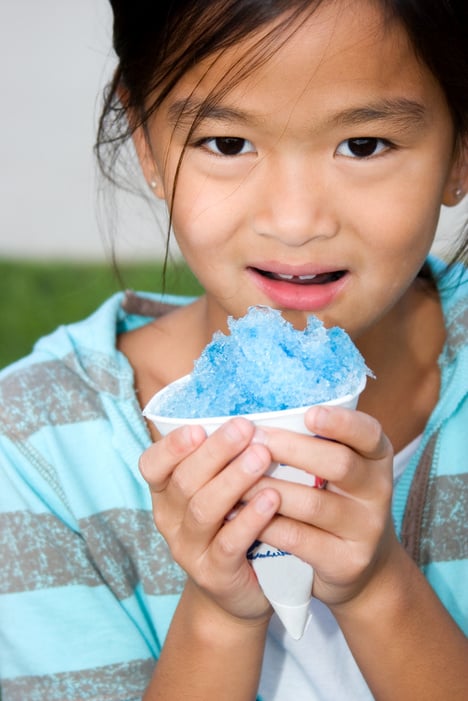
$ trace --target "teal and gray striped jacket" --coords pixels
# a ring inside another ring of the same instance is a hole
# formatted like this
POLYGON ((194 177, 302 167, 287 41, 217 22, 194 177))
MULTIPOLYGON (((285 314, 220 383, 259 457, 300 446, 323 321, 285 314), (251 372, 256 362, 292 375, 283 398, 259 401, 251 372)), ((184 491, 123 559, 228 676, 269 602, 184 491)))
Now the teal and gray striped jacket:
MULTIPOLYGON (((189 299, 143 295, 138 298, 116 294, 85 321, 63 327, 37 343, 32 354, 0 373, 0 695, 3 701, 140 700, 154 668, 184 582, 184 574, 174 562, 162 537, 155 531, 147 486, 138 472, 138 456, 151 443, 133 388, 133 372, 125 357, 116 350, 116 334, 146 323, 169 304, 184 304, 189 299)), ((447 328, 447 342, 441 358, 442 380, 441 396, 426 429, 419 451, 398 483, 394 500, 394 516, 398 533, 453 616, 466 631, 468 624, 467 496, 468 478, 468 275, 464 270, 456 288, 447 280, 441 293, 447 328)))

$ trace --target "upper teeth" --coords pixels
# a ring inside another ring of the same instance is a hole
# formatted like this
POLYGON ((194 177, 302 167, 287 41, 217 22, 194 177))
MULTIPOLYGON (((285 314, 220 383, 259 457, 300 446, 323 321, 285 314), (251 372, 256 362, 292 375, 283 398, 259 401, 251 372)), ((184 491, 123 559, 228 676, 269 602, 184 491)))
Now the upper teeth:
POLYGON ((285 274, 277 273, 277 277, 278 277, 285 280, 290 280, 296 277, 300 280, 310 280, 314 279, 317 275, 316 274, 304 275, 295 276, 291 274, 285 274))

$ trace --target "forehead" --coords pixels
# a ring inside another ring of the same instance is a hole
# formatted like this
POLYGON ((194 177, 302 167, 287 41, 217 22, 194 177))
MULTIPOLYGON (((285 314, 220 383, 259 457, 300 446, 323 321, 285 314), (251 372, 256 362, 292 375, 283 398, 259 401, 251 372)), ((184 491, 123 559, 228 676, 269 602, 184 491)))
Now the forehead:
POLYGON ((370 0, 332 0, 321 4, 316 10, 295 20, 289 25, 278 27, 285 16, 235 45, 206 59, 187 73, 174 89, 169 98, 174 116, 177 111, 184 116, 184 102, 190 97, 185 109, 196 111, 203 101, 211 99, 266 116, 279 117, 283 109, 290 117, 292 106, 296 113, 303 105, 309 110, 311 101, 319 108, 338 109, 342 101, 365 103, 382 97, 393 98, 413 98, 429 105, 444 102, 442 90, 428 69, 417 58, 404 29, 397 22, 386 20, 377 3, 370 0))

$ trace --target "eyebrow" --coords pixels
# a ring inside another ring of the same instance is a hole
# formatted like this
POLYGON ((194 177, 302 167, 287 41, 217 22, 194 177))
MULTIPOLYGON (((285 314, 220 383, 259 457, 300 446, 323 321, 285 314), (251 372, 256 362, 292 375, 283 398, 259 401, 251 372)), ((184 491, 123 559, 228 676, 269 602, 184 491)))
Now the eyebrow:
POLYGON ((195 119, 208 119, 218 121, 244 123, 256 123, 257 119, 252 114, 229 107, 189 97, 189 98, 178 100, 171 104, 168 111, 168 117, 173 126, 177 128, 191 125, 195 119))
POLYGON ((397 98, 393 99, 387 99, 362 107, 348 109, 341 112, 334 116, 332 120, 335 124, 342 126, 356 126, 371 122, 389 122, 400 128, 405 129, 418 127, 423 125, 426 121, 426 109, 421 103, 405 98, 397 98))
MULTIPOLYGON (((365 106, 346 109, 331 116, 330 123, 337 126, 358 126, 374 122, 384 122, 402 130, 414 129, 423 126, 426 121, 427 111, 421 103, 407 98, 393 98, 378 101, 365 106)), ((229 123, 248 124, 253 125, 258 124, 260 120, 252 113, 230 107, 204 101, 191 97, 175 101, 170 106, 168 112, 169 119, 175 128, 186 128, 191 126, 195 120, 211 120, 229 123)))

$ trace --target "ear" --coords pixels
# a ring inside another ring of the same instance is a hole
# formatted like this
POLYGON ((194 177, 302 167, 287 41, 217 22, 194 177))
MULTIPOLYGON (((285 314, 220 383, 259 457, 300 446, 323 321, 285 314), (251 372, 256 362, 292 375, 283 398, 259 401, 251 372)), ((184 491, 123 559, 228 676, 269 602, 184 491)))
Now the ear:
POLYGON ((468 191, 468 135, 461 142, 458 148, 450 171, 447 180, 444 190, 442 203, 447 206, 454 206, 460 203, 468 191))
POLYGON ((127 89, 120 83, 117 87, 117 92, 121 105, 125 109, 130 126, 133 127, 132 138, 135 150, 144 176, 149 186, 157 197, 165 200, 163 182, 158 171, 149 140, 147 137, 144 126, 138 125, 134 111, 130 105, 129 95, 127 89))
POLYGON ((135 149, 144 177, 152 191, 158 198, 165 199, 165 193, 163 180, 160 174, 153 155, 151 147, 143 126, 140 126, 135 129, 132 136, 135 149))

